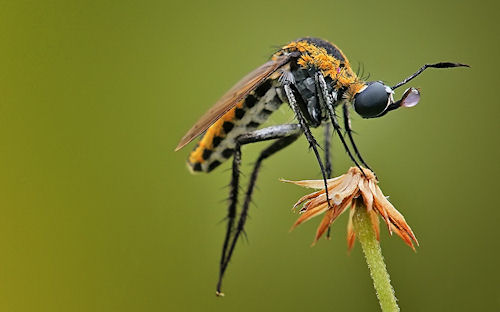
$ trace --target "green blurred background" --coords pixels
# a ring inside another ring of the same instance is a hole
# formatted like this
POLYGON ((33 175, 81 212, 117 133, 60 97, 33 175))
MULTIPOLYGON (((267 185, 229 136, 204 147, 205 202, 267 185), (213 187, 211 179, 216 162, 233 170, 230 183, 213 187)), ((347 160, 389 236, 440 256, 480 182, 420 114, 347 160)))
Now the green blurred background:
MULTIPOLYGON (((363 120, 354 114, 353 122, 359 146, 381 180, 381 187, 413 228, 421 244, 416 253, 382 229, 382 246, 402 311, 498 311, 500 307, 498 182, 499 156, 498 52, 499 46, 498 5, 492 1, 359 2, 331 1, 200 1, 0 1, 0 311, 377 311, 378 305, 358 243, 348 256, 345 241, 345 215, 333 226, 333 239, 310 247, 318 219, 287 233, 297 215, 290 212, 291 205, 308 190, 278 182, 278 178, 300 179, 320 177, 318 167, 304 139, 266 162, 259 183, 247 228, 248 240, 239 244, 225 281, 225 299, 213 296, 224 229, 229 163, 210 174, 190 175, 184 162, 192 145, 177 153, 172 152, 180 137, 234 82, 267 59, 276 47, 302 36, 319 36, 338 44, 356 69, 360 61, 372 78, 394 83, 409 75, 424 63, 446 60, 469 63, 472 69, 430 70, 410 84, 422 89, 422 101, 416 108, 393 112, 381 119, 363 120)), ((336 140, 333 160, 337 174, 352 166, 336 140)), ((244 148, 245 173, 264 144, 244 148)), ((286 108, 272 117, 272 121, 291 119, 286 108)))

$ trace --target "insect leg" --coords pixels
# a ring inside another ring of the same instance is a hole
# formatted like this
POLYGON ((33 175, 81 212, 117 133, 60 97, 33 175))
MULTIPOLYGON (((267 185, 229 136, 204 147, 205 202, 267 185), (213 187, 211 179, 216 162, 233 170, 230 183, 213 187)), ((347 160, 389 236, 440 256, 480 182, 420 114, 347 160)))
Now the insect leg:
POLYGON ((324 129, 324 144, 325 164, 325 168, 327 175, 328 178, 331 178, 333 169, 332 170, 331 155, 331 139, 332 135, 330 125, 329 123, 326 123, 324 129))
MULTIPOLYGON (((325 168, 327 175, 328 178, 331 178, 332 174, 331 151, 330 153, 331 147, 331 139, 332 135, 331 131, 331 127, 329 123, 326 123, 324 129, 324 144, 325 164, 325 168)), ((327 239, 330 239, 331 229, 331 224, 328 228, 326 236, 327 239)))
POLYGON ((236 213, 238 198, 239 182, 240 172, 239 168, 241 161, 241 152, 238 144, 234 150, 232 166, 232 172, 230 184, 229 204, 228 208, 227 219, 228 219, 226 232, 223 244, 222 252, 220 262, 220 271, 224 265, 224 260, 226 257, 227 248, 229 244, 230 238, 234 228, 234 224, 236 213))
POLYGON ((275 139, 280 139, 263 151, 259 157, 254 167, 250 180, 245 200, 235 233, 232 235, 236 210, 236 201, 231 200, 231 206, 234 202, 234 208, 232 212, 232 217, 228 222, 228 229, 226 233, 220 265, 219 279, 217 285, 216 295, 222 295, 221 289, 222 279, 234 250, 237 241, 244 227, 253 190, 261 162, 266 158, 292 143, 301 134, 301 127, 297 124, 286 124, 284 125, 272 126, 254 131, 249 133, 243 134, 236 138, 236 144, 235 149, 233 163, 237 167, 235 171, 233 166, 233 172, 239 174, 239 165, 241 161, 241 146, 246 144, 275 139), (230 240, 231 242, 229 250, 228 249, 230 240))
POLYGON ((341 141, 347 153, 350 158, 361 171, 366 178, 366 176, 363 171, 358 162, 354 157, 342 134, 340 125, 339 125, 336 114, 335 109, 333 105, 333 100, 331 96, 328 92, 327 86, 323 76, 320 72, 316 76, 318 81, 321 92, 322 90, 322 95, 327 107, 331 122, 341 141))
POLYGON ((361 155, 353 139, 349 112, 347 103, 346 102, 343 106, 343 111, 344 127, 348 135, 348 137, 353 148, 355 153, 363 165, 368 169, 372 171, 373 171, 369 166, 364 160, 361 155))
POLYGON ((304 118, 296 101, 292 90, 289 84, 284 84, 283 86, 289 103, 296 116, 310 146, 313 150, 317 159, 323 178, 325 189, 326 199, 329 206, 331 207, 331 204, 328 193, 327 176, 325 169, 317 148, 318 144, 311 132, 304 118))

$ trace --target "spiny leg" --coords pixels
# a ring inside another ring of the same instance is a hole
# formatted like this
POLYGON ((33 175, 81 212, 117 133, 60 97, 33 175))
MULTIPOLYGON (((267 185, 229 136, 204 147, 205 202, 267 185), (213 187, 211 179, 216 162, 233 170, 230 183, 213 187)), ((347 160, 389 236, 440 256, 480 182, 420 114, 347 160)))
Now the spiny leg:
POLYGON ((333 172, 331 158, 331 139, 332 135, 329 123, 326 123, 324 129, 324 146, 325 164, 325 168, 327 175, 328 178, 331 178, 333 172))
POLYGON ((353 139, 350 119, 349 112, 349 108, 347 103, 346 102, 343 106, 343 111, 344 127, 348 135, 348 137, 353 148, 355 153, 363 165, 368 169, 372 171, 373 171, 370 167, 364 160, 359 151, 353 139))
MULTIPOLYGON (((325 164, 325 168, 327 175, 328 179, 332 177, 332 172, 333 172, 331 160, 331 139, 332 135, 330 127, 330 123, 326 123, 324 129, 324 144, 325 164)), ((329 226, 327 231, 326 238, 330 239, 331 230, 331 226, 329 226)))
POLYGON ((258 130, 249 133, 243 134, 236 138, 236 145, 234 150, 233 167, 233 174, 231 183, 230 204, 228 214, 228 225, 224 242, 222 256, 221 255, 219 276, 216 293, 218 295, 223 295, 221 291, 222 279, 235 247, 238 238, 244 227, 251 197, 251 191, 247 193, 241 214, 238 223, 235 234, 232 235, 233 231, 236 209, 238 193, 239 171, 239 166, 241 162, 241 146, 246 144, 275 139, 281 139, 262 152, 256 164, 257 168, 254 167, 249 185, 249 189, 254 187, 255 181, 257 177, 258 169, 262 160, 292 143, 300 135, 301 131, 300 126, 296 124, 286 124, 284 125, 273 126, 258 130), (229 252, 228 249, 230 240, 231 242, 229 252))
POLYGON ((222 252, 220 262, 220 270, 222 270, 226 256, 227 249, 229 242, 231 234, 233 230, 238 200, 239 182, 240 172, 239 168, 241 161, 241 152, 238 145, 234 150, 233 154, 232 171, 230 186, 229 201, 228 211, 227 218, 228 219, 226 232, 223 244, 222 252))
POLYGON ((347 153, 350 158, 360 170, 366 179, 366 176, 364 172, 361 168, 358 162, 354 157, 342 134, 340 125, 339 125, 336 114, 335 109, 333 105, 333 100, 331 96, 328 91, 326 83, 322 74, 318 73, 316 76, 319 86, 320 90, 322 90, 322 95, 327 107, 330 119, 334 128, 340 139, 347 153))
POLYGON ((295 99, 291 86, 288 84, 284 84, 283 86, 289 103, 291 107, 294 112, 299 123, 310 146, 313 150, 317 159, 323 178, 325 188, 325 192, 327 203, 331 208, 331 203, 329 198, 327 180, 327 175, 317 148, 318 144, 311 132, 308 126, 304 117, 301 112, 299 107, 295 99))
POLYGON ((226 258, 219 279, 217 292, 220 293, 221 289, 221 285, 223 276, 231 259, 233 253, 237 242, 240 236, 244 229, 248 214, 249 206, 250 205, 253 192, 260 168, 263 160, 275 153, 286 147, 292 143, 299 137, 300 133, 292 136, 282 138, 277 141, 264 150, 260 155, 257 160, 254 166, 249 182, 244 202, 236 230, 235 234, 232 238, 231 245, 226 258))

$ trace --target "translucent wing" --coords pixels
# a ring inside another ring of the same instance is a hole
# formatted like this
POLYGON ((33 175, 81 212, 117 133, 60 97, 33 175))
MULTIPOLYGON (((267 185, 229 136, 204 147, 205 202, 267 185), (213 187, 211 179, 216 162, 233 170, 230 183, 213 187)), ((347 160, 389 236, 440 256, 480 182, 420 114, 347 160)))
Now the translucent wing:
POLYGON ((180 141, 175 150, 176 151, 182 148, 206 130, 227 112, 235 106, 245 97, 278 69, 287 63, 293 55, 290 54, 279 56, 269 61, 248 74, 235 85, 202 116, 184 136, 180 141))

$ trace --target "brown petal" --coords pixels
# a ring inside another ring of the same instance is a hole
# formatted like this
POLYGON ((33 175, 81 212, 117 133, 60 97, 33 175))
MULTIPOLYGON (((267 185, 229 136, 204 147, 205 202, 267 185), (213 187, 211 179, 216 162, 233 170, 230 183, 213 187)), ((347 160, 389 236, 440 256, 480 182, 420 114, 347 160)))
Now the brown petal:
POLYGON ((353 218, 356 206, 356 201, 353 201, 353 202, 350 209, 348 222, 347 229, 347 240, 348 250, 351 251, 355 241, 355 235, 353 223, 353 218))
MULTIPOLYGON (((358 179, 352 176, 353 175, 346 174, 344 179, 334 187, 329 189, 328 193, 329 197, 333 202, 334 205, 340 205, 346 197, 350 196, 353 191, 357 186, 358 179)), ((315 199, 311 201, 311 205, 315 206, 321 203, 326 202, 326 194, 322 194, 322 195, 315 199)))
MULTIPOLYGON (((345 189, 348 184, 348 182, 351 180, 346 178, 347 179, 339 180, 339 182, 334 187, 330 188, 328 192, 329 198, 333 201, 334 205, 337 205, 341 203, 343 199, 336 198, 335 194, 339 193, 340 192, 345 189)), ((321 194, 316 198, 312 200, 308 203, 308 209, 317 206, 321 204, 326 203, 326 194, 321 194)))
POLYGON ((357 192, 357 188, 356 187, 356 191, 344 200, 341 205, 337 206, 334 206, 335 214, 334 213, 334 218, 336 218, 342 214, 350 204, 351 206, 352 202, 352 201, 354 197, 355 197, 357 192))
MULTIPOLYGON (((325 185, 323 180, 307 180, 293 181, 284 179, 280 179, 281 182, 290 183, 298 185, 304 187, 318 189, 324 189, 325 185)), ((337 181, 342 179, 345 175, 345 174, 338 177, 330 179, 327 179, 327 182, 328 188, 333 187, 334 185, 337 181)))
POLYGON ((402 233, 409 238, 413 239, 417 245, 418 246, 419 245, 418 241, 413 233, 411 229, 404 219, 403 217, 403 221, 393 219, 391 215, 389 217, 391 221, 392 224, 399 229, 401 233, 402 233))
POLYGON ((376 200, 380 201, 380 204, 384 206, 391 223, 395 224, 399 229, 407 233, 409 237, 410 237, 418 244, 417 240, 411 229, 404 218, 402 214, 400 214, 382 193, 382 192, 378 186, 376 186, 377 195, 376 200))
POLYGON ((327 211, 327 213, 323 219, 317 230, 315 241, 314 240, 313 245, 320 238, 337 217, 341 215, 352 202, 354 195, 351 195, 342 202, 340 206, 335 206, 327 211))
POLYGON ((380 237, 379 222, 378 216, 374 209, 370 211, 368 211, 368 213, 370 217, 372 225, 372 227, 376 235, 377 240, 380 241, 380 237))
POLYGON ((315 239, 312 244, 313 245, 315 244, 333 222, 334 220, 334 209, 330 208, 326 213, 317 229, 315 239))
POLYGON ((374 206, 382 217, 383 217, 386 224, 388 228, 390 234, 392 235, 392 229, 390 225, 390 220, 389 220, 387 211, 384 205, 387 200, 378 187, 378 186, 373 183, 373 181, 370 181, 369 184, 370 189, 374 197, 374 206))
POLYGON ((363 200, 366 207, 367 207, 367 211, 371 211, 373 208, 372 209, 373 203, 373 195, 371 190, 370 189, 369 185, 369 181, 365 179, 361 179, 358 185, 362 196, 363 196, 363 200))
POLYGON ((294 205, 292 209, 294 209, 299 205, 306 201, 313 199, 325 192, 324 188, 323 190, 318 191, 304 196, 299 199, 294 205))
POLYGON ((403 241, 415 251, 415 248, 412 242, 410 237, 406 232, 402 231, 395 226, 396 225, 391 224, 391 227, 395 234, 396 233, 401 239, 402 237, 403 241))
POLYGON ((302 223, 307 221, 316 216, 323 213, 324 212, 328 209, 328 205, 325 203, 322 205, 318 206, 303 213, 297 220, 294 224, 291 229, 292 230, 296 227, 302 223))
POLYGON ((352 177, 352 178, 342 191, 336 194, 334 194, 334 203, 336 204, 340 204, 340 202, 339 203, 335 202, 336 199, 340 201, 344 200, 344 198, 348 197, 355 193, 358 189, 358 185, 361 178, 362 177, 358 174, 352 177))

